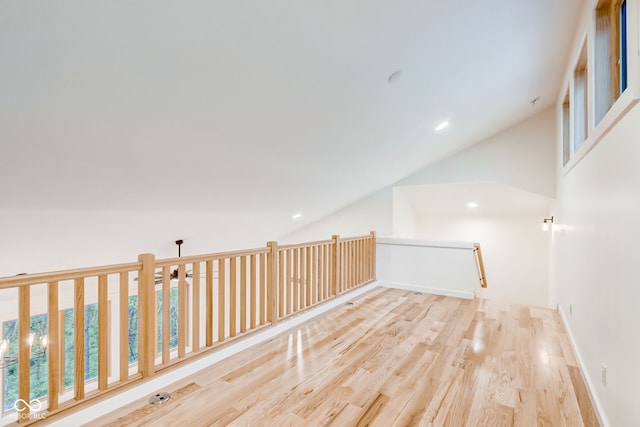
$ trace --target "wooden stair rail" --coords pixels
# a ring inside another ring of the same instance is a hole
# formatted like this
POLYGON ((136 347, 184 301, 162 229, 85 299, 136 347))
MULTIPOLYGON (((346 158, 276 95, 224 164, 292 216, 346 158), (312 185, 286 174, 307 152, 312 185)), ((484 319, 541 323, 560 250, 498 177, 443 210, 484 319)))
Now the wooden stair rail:
POLYGON ((480 278, 481 288, 487 288, 487 285, 485 269, 481 249, 480 243, 474 243, 474 251, 476 258, 477 265, 480 278))

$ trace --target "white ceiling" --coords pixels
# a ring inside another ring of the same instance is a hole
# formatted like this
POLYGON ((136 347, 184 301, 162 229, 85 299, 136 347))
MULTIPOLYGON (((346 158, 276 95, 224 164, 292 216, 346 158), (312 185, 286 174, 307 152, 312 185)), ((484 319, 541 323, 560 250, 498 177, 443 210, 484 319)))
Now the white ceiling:
POLYGON ((306 220, 316 219, 521 120, 555 101, 582 0, 497 0, 475 1, 387 0, 263 1, 161 0, 61 1, 35 2, 4 0, 0 17, 0 187, 2 198, 0 206, 117 209, 179 209, 224 211, 303 212, 306 220), (432 130, 441 120, 450 120, 452 126, 440 135, 432 130), (392 84, 386 80, 397 69, 403 72, 392 84), (534 108, 529 101, 539 96, 540 100, 534 108))
POLYGON ((395 187, 394 190, 404 196, 415 214, 421 216, 486 216, 509 215, 548 215, 552 200, 548 198, 497 182, 470 182, 468 183, 457 183, 395 187), (468 207, 469 203, 475 203, 477 207, 468 207))

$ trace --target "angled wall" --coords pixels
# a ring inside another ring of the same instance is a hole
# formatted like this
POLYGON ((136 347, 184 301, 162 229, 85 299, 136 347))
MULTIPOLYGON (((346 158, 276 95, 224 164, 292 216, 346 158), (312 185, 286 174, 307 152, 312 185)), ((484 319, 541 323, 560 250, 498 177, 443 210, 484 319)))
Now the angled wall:
POLYGON ((452 156, 413 174, 395 184, 399 186, 411 185, 479 181, 496 181, 551 198, 555 198, 555 179, 556 175, 555 162, 556 156, 554 143, 555 139, 555 114, 553 108, 547 108, 524 120, 452 156))

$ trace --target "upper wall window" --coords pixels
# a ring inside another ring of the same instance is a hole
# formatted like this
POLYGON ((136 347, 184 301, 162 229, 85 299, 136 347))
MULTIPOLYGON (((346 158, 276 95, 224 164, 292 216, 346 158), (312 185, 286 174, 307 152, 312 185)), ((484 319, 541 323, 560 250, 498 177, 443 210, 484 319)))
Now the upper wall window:
POLYGON ((570 103, 568 90, 563 101, 562 112, 562 151, 563 167, 567 164, 570 158, 571 151, 570 144, 570 103))
POLYGON ((587 45, 585 40, 574 72, 573 97, 573 143, 574 141, 573 150, 574 154, 583 144, 587 137, 588 124, 587 120, 588 114, 588 99, 587 95, 588 79, 587 54, 587 45))
POLYGON ((594 48, 595 108, 595 123, 598 124, 627 86, 627 24, 626 20, 627 12, 626 0, 601 0, 596 10, 594 48))
POLYGON ((626 0, 621 3, 619 15, 620 35, 620 74, 621 78, 620 93, 624 92, 628 85, 627 79, 628 75, 627 54, 628 56, 627 45, 627 4, 626 0))

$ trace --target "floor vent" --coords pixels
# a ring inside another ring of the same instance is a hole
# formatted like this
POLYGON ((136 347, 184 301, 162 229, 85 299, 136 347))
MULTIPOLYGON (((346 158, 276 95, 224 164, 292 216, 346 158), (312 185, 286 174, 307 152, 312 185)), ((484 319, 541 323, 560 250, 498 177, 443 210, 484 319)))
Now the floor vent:
POLYGON ((153 395, 149 398, 149 403, 151 404, 158 405, 164 403, 170 399, 170 394, 166 392, 160 392, 153 395))
POLYGON ((352 306, 355 304, 352 302, 347 302, 346 301, 345 306, 352 306))
POLYGON ((421 295, 424 293, 417 291, 416 292, 415 290, 414 295, 421 295))

